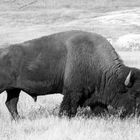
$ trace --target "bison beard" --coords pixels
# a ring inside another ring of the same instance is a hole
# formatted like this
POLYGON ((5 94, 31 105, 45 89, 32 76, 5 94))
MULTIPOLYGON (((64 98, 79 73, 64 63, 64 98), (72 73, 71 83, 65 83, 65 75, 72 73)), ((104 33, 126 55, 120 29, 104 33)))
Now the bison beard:
POLYGON ((102 104, 105 108, 110 105, 117 109, 121 107, 125 109, 126 115, 134 112, 136 101, 137 96, 140 92, 140 70, 133 68, 125 66, 118 56, 111 44, 103 37, 98 34, 80 31, 67 31, 31 40, 18 44, 11 45, 7 48, 0 50, 0 68, 1 66, 0 75, 0 90, 2 93, 5 89, 7 92, 7 96, 6 105, 14 119, 19 118, 17 110, 17 106, 19 95, 21 90, 25 91, 28 95, 29 94, 36 102, 37 96, 50 94, 59 93, 63 94, 64 96, 60 109, 60 114, 66 114, 71 117, 75 115, 79 106, 90 106, 94 110, 97 105, 102 104))

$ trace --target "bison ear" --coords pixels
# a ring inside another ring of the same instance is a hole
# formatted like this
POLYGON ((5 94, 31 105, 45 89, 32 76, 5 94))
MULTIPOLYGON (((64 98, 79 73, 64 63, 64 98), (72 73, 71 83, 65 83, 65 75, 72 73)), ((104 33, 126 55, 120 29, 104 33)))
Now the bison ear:
POLYGON ((126 78, 125 83, 124 81, 125 86, 130 87, 132 87, 133 83, 133 76, 131 70, 126 78))

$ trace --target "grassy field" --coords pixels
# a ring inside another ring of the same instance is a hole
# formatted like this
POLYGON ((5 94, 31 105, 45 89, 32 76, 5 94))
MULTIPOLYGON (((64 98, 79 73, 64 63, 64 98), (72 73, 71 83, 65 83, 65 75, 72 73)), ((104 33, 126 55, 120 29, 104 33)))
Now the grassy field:
MULTIPOLYGON (((4 47, 8 44, 26 41, 27 40, 61 31, 76 29, 99 33, 106 37, 111 42, 126 65, 132 66, 140 68, 140 29, 140 0, 66 0, 38 0, 34 1, 28 0, 0 0, 0 47, 4 47)), ((59 107, 63 97, 58 94, 38 97, 38 101, 35 103, 32 98, 27 95, 26 93, 22 92, 21 93, 18 105, 19 114, 25 119, 22 119, 18 122, 11 121, 9 113, 5 105, 6 95, 4 91, 0 96, 0 140, 103 140, 140 140, 140 122, 139 118, 129 118, 125 120, 121 120, 115 117, 97 118, 96 117, 88 118, 82 116, 78 116, 70 120, 66 118, 59 118, 58 115, 59 107)))

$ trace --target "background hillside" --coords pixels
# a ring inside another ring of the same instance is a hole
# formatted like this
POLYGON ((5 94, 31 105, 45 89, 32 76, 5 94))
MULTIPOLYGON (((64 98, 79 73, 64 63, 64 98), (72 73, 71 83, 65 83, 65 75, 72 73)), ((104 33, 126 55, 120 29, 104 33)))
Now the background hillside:
POLYGON ((101 34, 107 38, 113 43, 114 47, 123 47, 124 50, 133 49, 139 49, 139 38, 140 26, 140 16, 139 18, 140 13, 139 9, 140 1, 138 0, 127 0, 127 2, 124 0, 31 0, 0 0, 0 36, 1 40, 0 44, 2 48, 6 44, 11 43, 15 43, 20 42, 45 35, 51 34, 51 33, 63 31, 67 30, 76 29, 84 30, 94 32, 101 34), (129 40, 129 38, 133 38, 129 46, 124 44, 128 41, 124 41, 122 46, 122 41, 120 37, 125 36, 125 40, 129 40))
POLYGON ((70 8, 87 9, 92 9, 97 11, 101 11, 99 10, 102 9, 106 11, 110 11, 111 10, 123 8, 123 9, 127 8, 136 7, 140 6, 140 1, 138 0, 1 0, 0 2, 2 10, 17 10, 22 9, 27 10, 35 9, 37 10, 45 8, 53 9, 64 8, 70 8))

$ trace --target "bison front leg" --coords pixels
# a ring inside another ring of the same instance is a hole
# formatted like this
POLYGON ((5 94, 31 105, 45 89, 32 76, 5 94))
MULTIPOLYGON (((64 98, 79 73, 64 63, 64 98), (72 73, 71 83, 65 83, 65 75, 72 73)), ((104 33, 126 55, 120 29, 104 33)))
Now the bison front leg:
POLYGON ((67 94, 65 94, 63 98, 62 102, 60 106, 59 116, 65 115, 70 116, 71 112, 71 108, 70 110, 71 104, 71 99, 69 95, 67 94))
POLYGON ((76 114, 77 112, 77 108, 81 105, 78 103, 80 103, 82 95, 82 93, 78 92, 74 92, 72 93, 71 94, 71 115, 73 118, 76 114))
POLYGON ((63 100, 60 107, 60 113, 59 111, 60 116, 63 115, 67 115, 69 117, 74 117, 75 116, 77 112, 77 108, 78 108, 81 95, 80 93, 76 92, 72 92, 70 93, 65 93, 63 99, 63 100))
POLYGON ((8 109, 11 114, 12 118, 15 120, 19 118, 19 116, 17 110, 17 104, 19 97, 20 91, 22 90, 18 89, 8 89, 7 91, 6 89, 7 95, 7 99, 5 103, 8 109))

